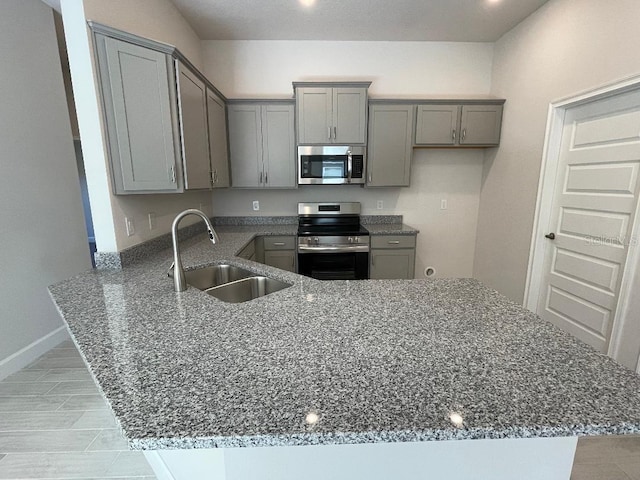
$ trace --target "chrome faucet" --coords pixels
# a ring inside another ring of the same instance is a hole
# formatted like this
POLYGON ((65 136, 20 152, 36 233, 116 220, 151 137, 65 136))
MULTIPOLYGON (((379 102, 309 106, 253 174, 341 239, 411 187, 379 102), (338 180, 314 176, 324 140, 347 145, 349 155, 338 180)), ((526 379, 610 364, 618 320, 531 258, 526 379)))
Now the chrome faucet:
MULTIPOLYGON (((173 267, 174 290, 177 292, 181 292, 187 290, 187 285, 181 260, 178 242, 178 226, 181 220, 186 216, 192 214, 199 216, 206 223, 209 238, 213 245, 220 241, 208 217, 201 211, 197 209, 187 209, 177 215, 172 224, 172 233, 173 253, 174 259, 172 267, 173 267)), ((169 270, 171 271, 171 266, 169 270)))

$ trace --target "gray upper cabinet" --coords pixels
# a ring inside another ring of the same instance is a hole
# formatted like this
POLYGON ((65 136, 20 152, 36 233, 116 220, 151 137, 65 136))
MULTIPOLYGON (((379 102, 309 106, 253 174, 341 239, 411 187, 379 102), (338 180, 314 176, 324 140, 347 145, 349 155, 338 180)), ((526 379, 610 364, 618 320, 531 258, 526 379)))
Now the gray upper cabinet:
POLYGON ((229 186, 228 148, 227 141, 225 99, 187 59, 171 46, 95 23, 89 22, 94 34, 113 182, 115 194, 179 192, 229 186))
POLYGON ((459 105, 418 105, 416 128, 416 144, 423 145, 454 145, 457 140, 458 131, 459 105))
POLYGON ((182 187, 177 162, 180 146, 174 134, 176 127, 176 109, 172 59, 169 55, 102 35, 96 35, 96 45, 103 99, 103 105, 112 169, 113 186, 115 194, 130 193, 171 192, 180 191, 182 187))
POLYGON ((415 146, 451 146, 484 147, 495 146, 499 145, 503 106, 501 101, 497 103, 449 104, 444 103, 430 104, 418 104, 415 141, 415 146))
POLYGON ((461 108, 460 141, 460 145, 481 145, 494 146, 499 144, 503 109, 503 105, 463 105, 461 108))
POLYGON ((366 141, 367 103, 367 91, 369 83, 343 84, 333 86, 329 84, 323 84, 315 86, 311 83, 294 83, 296 95, 298 144, 321 144, 364 145, 366 141))
POLYGON ((182 152, 185 189, 191 190, 196 189, 208 189, 211 185, 211 171, 209 151, 207 105, 207 96, 205 83, 193 72, 180 62, 176 62, 179 106, 180 133, 182 140, 182 152))
POLYGON ((230 183, 226 116, 226 109, 224 101, 211 90, 207 88, 207 103, 209 151, 210 153, 212 188, 230 187, 230 183))
POLYGON ((238 188, 295 188, 296 184, 294 124, 294 108, 292 104, 280 103, 266 104, 240 103, 229 105, 228 111, 229 129, 229 140, 232 186, 238 188))
POLYGON ((414 105, 371 104, 369 108, 369 139, 367 173, 367 186, 373 187, 394 186, 408 186, 410 182, 410 171, 413 149, 412 140, 414 128, 415 109, 414 105))

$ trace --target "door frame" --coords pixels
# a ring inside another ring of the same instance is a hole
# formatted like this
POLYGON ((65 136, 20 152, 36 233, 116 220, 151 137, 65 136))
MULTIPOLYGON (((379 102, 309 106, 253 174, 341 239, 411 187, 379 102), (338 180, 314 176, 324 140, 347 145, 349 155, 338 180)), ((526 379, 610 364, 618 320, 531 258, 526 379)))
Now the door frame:
MULTIPOLYGON (((536 312, 544 275, 544 263, 548 242, 544 237, 545 230, 550 223, 552 205, 559 165, 561 144, 565 117, 567 110, 579 106, 631 91, 640 89, 640 75, 636 75, 553 101, 549 105, 535 210, 523 305, 532 312, 536 312)), ((629 301, 634 273, 640 270, 640 248, 630 248, 624 265, 619 295, 612 324, 611 339, 608 346, 607 355, 615 359, 621 343, 623 326, 626 319, 624 314, 629 301)), ((640 208, 637 207, 630 238, 637 238, 640 233, 640 208)), ((640 359, 636 370, 640 373, 640 359)))

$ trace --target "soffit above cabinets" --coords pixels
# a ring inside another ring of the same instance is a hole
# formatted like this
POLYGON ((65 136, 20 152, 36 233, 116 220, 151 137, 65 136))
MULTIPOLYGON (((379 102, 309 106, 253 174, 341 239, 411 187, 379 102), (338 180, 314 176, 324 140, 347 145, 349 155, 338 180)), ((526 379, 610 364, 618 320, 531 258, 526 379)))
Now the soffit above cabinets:
POLYGON ((171 0, 202 40, 324 40, 347 41, 434 41, 493 42, 547 2, 547 0, 404 0, 398 1, 378 0, 171 0))

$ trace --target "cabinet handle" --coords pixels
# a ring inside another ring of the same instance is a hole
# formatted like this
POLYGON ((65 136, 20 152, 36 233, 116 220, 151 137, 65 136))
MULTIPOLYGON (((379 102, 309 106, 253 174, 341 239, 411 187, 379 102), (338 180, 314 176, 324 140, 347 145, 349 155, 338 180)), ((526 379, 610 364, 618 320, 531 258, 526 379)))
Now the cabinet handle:
POLYGON ((395 245, 399 244, 400 242, 396 240, 392 241, 388 241, 388 244, 395 245))
POLYGON ((172 183, 176 183, 176 178, 175 167, 173 164, 170 169, 171 181, 172 183))
POLYGON ((285 246, 285 242, 273 242, 273 246, 285 246))
POLYGON ((212 188, 215 182, 214 177, 214 175, 213 171, 210 171, 210 185, 212 188))
POLYGON ((372 181, 372 175, 373 174, 369 173, 368 178, 368 182, 371 183, 372 181))
POLYGON ((328 139, 331 139, 331 128, 329 125, 328 130, 328 139))
POLYGON ((453 129, 452 132, 452 138, 454 144, 456 140, 456 129, 453 129))
POLYGON ((214 169, 214 183, 218 183, 218 178, 217 169, 214 169))
POLYGON ((265 184, 269 183, 268 182, 268 172, 265 172, 265 184))
POLYGON ((262 184, 263 182, 263 173, 261 170, 259 177, 259 183, 262 184))
POLYGON ((333 128, 334 136, 333 138, 335 139, 333 140, 337 139, 337 128, 335 125, 333 128))
POLYGON ((464 141, 466 136, 466 129, 467 128, 463 129, 462 134, 461 142, 462 141, 464 141))

